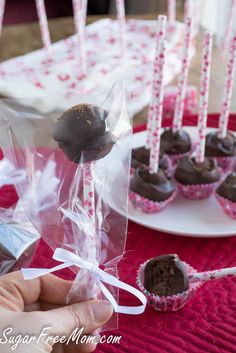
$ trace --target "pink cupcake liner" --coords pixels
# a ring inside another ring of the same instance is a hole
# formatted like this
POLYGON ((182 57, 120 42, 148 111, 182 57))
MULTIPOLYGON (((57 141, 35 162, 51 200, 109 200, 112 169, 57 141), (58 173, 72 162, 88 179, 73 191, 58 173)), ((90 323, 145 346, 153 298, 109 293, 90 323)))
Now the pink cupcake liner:
POLYGON ((215 159, 216 159, 219 166, 223 171, 225 173, 230 172, 228 171, 232 171, 234 163, 236 163, 236 157, 234 156, 232 157, 215 157, 215 159))
POLYGON ((219 184, 220 181, 213 183, 208 184, 190 185, 186 185, 182 184, 177 181, 176 180, 176 185, 177 185, 180 192, 185 198, 193 200, 200 200, 209 198, 213 193, 219 184))
POLYGON ((223 209, 226 214, 233 219, 235 219, 236 221, 236 202, 232 202, 232 201, 225 198, 216 193, 215 192, 215 196, 220 205, 223 209))
MULTIPOLYGON (((204 283, 203 281, 195 281, 189 282, 189 289, 183 292, 176 295, 171 296, 161 297, 150 292, 145 289, 144 284, 144 272, 146 265, 151 259, 149 259, 144 263, 140 266, 137 272, 137 284, 142 292, 143 292, 147 299, 148 304, 157 311, 166 312, 170 312, 177 311, 184 307, 187 303, 194 295, 196 292, 204 283)), ((187 263, 183 262, 186 267, 186 271, 188 275, 196 273, 197 271, 187 263)))
POLYGON ((135 208, 140 211, 146 213, 156 213, 162 211, 167 205, 173 201, 177 194, 177 193, 176 189, 174 192, 167 200, 159 202, 153 201, 146 198, 130 190, 129 192, 129 196, 132 203, 135 208))

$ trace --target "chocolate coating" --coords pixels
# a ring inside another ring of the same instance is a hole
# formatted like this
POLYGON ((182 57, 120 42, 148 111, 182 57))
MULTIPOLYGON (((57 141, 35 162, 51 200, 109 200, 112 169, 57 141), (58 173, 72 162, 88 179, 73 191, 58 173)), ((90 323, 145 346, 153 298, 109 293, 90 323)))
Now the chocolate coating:
POLYGON ((170 197, 173 193, 175 189, 175 186, 172 180, 167 176, 163 170, 159 169, 158 173, 150 174, 147 167, 139 167, 135 172, 131 179, 130 186, 131 190, 144 197, 150 200, 159 202, 164 201, 170 197))
POLYGON ((178 256, 173 254, 169 254, 160 256, 159 256, 149 261, 146 266, 144 272, 144 286, 149 292, 159 296, 170 296, 178 294, 188 290, 189 286, 189 282, 185 268, 185 266, 178 256))
POLYGON ((225 138, 220 138, 216 132, 212 133, 209 133, 206 137, 206 145, 205 152, 206 156, 215 157, 223 157, 232 156, 236 155, 236 140, 235 136, 231 133, 227 132, 227 134, 225 138))
POLYGON ((191 149, 191 140, 189 134, 183 130, 178 130, 180 131, 175 132, 171 129, 165 129, 161 136, 161 150, 162 150, 168 155, 173 155, 185 153, 189 152, 191 149))
POLYGON ((114 143, 108 131, 106 120, 108 113, 106 110, 92 105, 84 104, 80 104, 64 112, 57 122, 54 129, 53 136, 58 143, 59 147, 63 150, 68 159, 76 163, 84 163, 100 159, 106 156, 111 150, 114 143))
MULTIPOLYGON (((149 166, 150 150, 145 148, 145 146, 141 146, 143 147, 139 147, 132 150, 131 167, 135 169, 142 166, 149 166)), ((166 156, 162 154, 160 157, 159 163, 159 167, 164 170, 166 170, 168 167, 168 163, 167 158, 166 156)))
POLYGON ((175 173, 175 179, 179 182, 186 185, 208 184, 213 183, 219 180, 221 175, 217 165, 217 163, 214 159, 210 158, 205 158, 204 163, 196 163, 195 158, 191 158, 187 156, 185 156, 178 162, 177 167, 175 173))
POLYGON ((216 191, 216 193, 225 198, 233 202, 236 202, 236 173, 232 173, 228 175, 224 181, 218 188, 216 191))

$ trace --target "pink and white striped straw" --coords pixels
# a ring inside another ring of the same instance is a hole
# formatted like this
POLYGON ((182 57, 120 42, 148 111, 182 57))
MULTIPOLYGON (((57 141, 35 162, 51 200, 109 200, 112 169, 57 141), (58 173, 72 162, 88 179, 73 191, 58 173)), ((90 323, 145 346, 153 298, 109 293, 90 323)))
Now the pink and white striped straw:
POLYGON ((87 4, 87 0, 73 0, 74 24, 75 22, 76 36, 77 43, 79 50, 79 60, 81 72, 85 76, 87 72, 87 62, 85 44, 85 34, 86 24, 87 4))
POLYGON ((51 55, 51 42, 48 24, 47 17, 46 13, 44 0, 36 0, 36 5, 39 21, 40 28, 42 40, 43 44, 48 56, 50 57, 51 55))
POLYGON ((198 125, 199 140, 199 144, 196 151, 196 161, 201 164, 204 160, 205 154, 205 142, 206 136, 207 118, 208 104, 209 90, 210 76, 211 64, 212 42, 212 35, 209 31, 204 33, 203 46, 202 56, 201 69, 201 75, 199 104, 198 125))
POLYGON ((190 62, 190 48, 192 28, 192 21, 191 17, 186 19, 185 28, 185 33, 183 53, 181 70, 178 83, 178 89, 175 106, 173 122, 173 130, 176 131, 180 130, 182 126, 183 115, 184 109, 184 105, 186 93, 187 81, 190 62))
POLYGON ((196 273, 192 275, 188 276, 190 281, 199 280, 204 281, 215 280, 230 276, 236 276, 236 267, 229 267, 231 268, 226 268, 213 270, 202 272, 196 273))
POLYGON ((91 162, 83 164, 82 168, 83 172, 83 188, 84 204, 84 208, 87 213, 92 221, 93 224, 95 224, 95 195, 94 182, 95 178, 94 173, 94 162, 91 162))
POLYGON ((3 20, 5 8, 5 4, 6 0, 0 0, 0 34, 1 36, 3 24, 3 20))
POLYGON ((121 56, 125 57, 124 56, 126 51, 126 24, 125 11, 125 7, 124 0, 116 0, 117 17, 119 25, 119 36, 120 44, 121 56))
POLYGON ((233 31, 236 25, 235 19, 236 17, 236 0, 231 0, 231 5, 229 11, 228 19, 226 25, 225 33, 223 39, 223 53, 225 57, 227 57, 229 49, 231 38, 232 31, 233 31))
POLYGON ((168 10, 167 8, 168 16, 168 21, 170 22, 174 22, 176 18, 176 0, 168 0, 168 10))
POLYGON ((228 123, 230 111, 230 106, 232 95, 234 79, 235 75, 236 63, 236 29, 234 29, 232 38, 231 38, 228 57, 227 68, 224 85, 223 97, 219 122, 219 137, 223 138, 225 137, 227 133, 228 123))
POLYGON ((153 122, 154 118, 154 114, 155 98, 154 89, 156 77, 155 70, 158 64, 158 48, 159 42, 160 40, 164 40, 166 35, 166 26, 167 20, 166 16, 162 15, 160 15, 159 14, 157 23, 156 42, 156 56, 154 60, 153 77, 152 88, 151 101, 149 107, 147 122, 147 127, 146 148, 150 149, 151 145, 152 127, 153 122))
POLYGON ((151 174, 158 172, 159 164, 160 147, 161 133, 162 120, 163 110, 164 84, 164 69, 166 56, 167 44, 166 40, 160 40, 158 46, 157 52, 157 56, 158 60, 155 61, 155 76, 156 78, 154 84, 154 93, 155 97, 154 112, 154 120, 152 126, 151 147, 150 151, 149 172, 151 174))

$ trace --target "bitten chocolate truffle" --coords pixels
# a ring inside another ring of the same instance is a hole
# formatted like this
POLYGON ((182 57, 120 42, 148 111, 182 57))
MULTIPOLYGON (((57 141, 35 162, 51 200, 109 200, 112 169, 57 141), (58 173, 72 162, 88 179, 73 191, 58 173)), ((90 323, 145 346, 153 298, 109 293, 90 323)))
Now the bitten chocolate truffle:
POLYGON ((146 266, 144 272, 144 286, 149 292, 159 296, 170 296, 178 294, 188 290, 189 286, 189 282, 185 268, 184 263, 180 260, 178 256, 174 254, 168 254, 159 256, 149 261, 146 266))
POLYGON ((230 173, 223 182, 218 188, 216 191, 216 193, 225 198, 233 202, 236 202, 236 173, 230 173))
POLYGON ((206 145, 205 152, 206 156, 213 157, 230 157, 236 155, 236 140, 235 136, 231 133, 227 132, 226 137, 224 138, 220 138, 217 133, 213 132, 215 133, 209 133, 206 138, 206 145))
POLYGON ((159 169, 158 173, 150 174, 147 167, 139 167, 135 172, 131 179, 130 186, 131 190, 144 197, 150 200, 159 202, 167 200, 173 194, 175 190, 175 186, 171 178, 167 176, 163 170, 159 169))
POLYGON ((181 129, 181 130, 175 132, 171 129, 165 129, 161 136, 161 150, 168 155, 173 155, 186 153, 190 151, 191 149, 191 140, 189 134, 185 131, 181 129))
MULTIPOLYGON (((142 166, 149 166, 150 150, 145 148, 145 146, 143 146, 141 147, 135 148, 132 150, 131 167, 135 169, 136 169, 142 166)), ((168 167, 168 163, 167 158, 165 155, 161 154, 159 162, 159 167, 164 170, 166 170, 168 167)))
POLYGON ((57 122, 54 129, 53 136, 58 143, 59 147, 63 150, 68 159, 76 163, 84 163, 100 159, 106 156, 111 150, 114 143, 109 133, 106 120, 108 115, 107 111, 96 106, 85 104, 80 104, 64 112, 57 122))
POLYGON ((214 159, 210 158, 205 158, 204 163, 197 163, 194 157, 191 158, 187 156, 185 156, 178 162, 177 167, 175 173, 175 179, 182 184, 189 185, 208 184, 216 182, 219 180, 221 175, 217 165, 217 163, 214 159))

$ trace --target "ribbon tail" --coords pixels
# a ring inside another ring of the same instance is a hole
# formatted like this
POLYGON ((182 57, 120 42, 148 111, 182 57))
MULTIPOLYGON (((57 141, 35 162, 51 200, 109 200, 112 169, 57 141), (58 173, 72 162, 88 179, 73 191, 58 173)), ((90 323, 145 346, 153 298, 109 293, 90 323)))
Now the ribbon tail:
POLYGON ((64 263, 62 264, 49 269, 35 268, 27 268, 29 269, 23 268, 21 270, 24 280, 30 280, 41 277, 42 276, 47 275, 52 273, 69 267, 73 265, 74 264, 68 263, 64 263))

